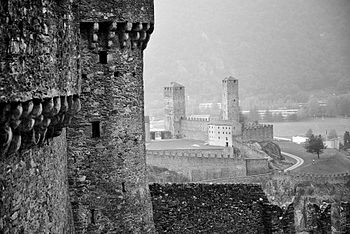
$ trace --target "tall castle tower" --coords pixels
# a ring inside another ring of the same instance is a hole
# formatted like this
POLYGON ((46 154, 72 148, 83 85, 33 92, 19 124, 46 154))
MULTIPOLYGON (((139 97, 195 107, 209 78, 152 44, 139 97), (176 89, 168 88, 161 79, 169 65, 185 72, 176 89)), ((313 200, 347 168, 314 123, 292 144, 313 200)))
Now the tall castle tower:
POLYGON ((112 1, 90 0, 83 0, 78 6, 80 32, 81 70, 82 76, 81 87, 81 95, 82 109, 73 122, 73 127, 68 130, 69 176, 68 174, 75 229, 77 233, 148 233, 153 231, 152 209, 146 174, 144 113, 143 68, 143 52, 153 30, 153 0, 116 0, 112 1))
POLYGON ((165 129, 171 132, 173 137, 180 137, 181 133, 181 129, 180 122, 182 117, 183 119, 186 115, 185 106, 185 87, 182 85, 172 81, 169 87, 164 87, 165 114, 165 129))
POLYGON ((222 82, 222 119, 225 120, 230 120, 234 121, 239 122, 239 106, 238 85, 238 80, 230 76, 230 77, 225 78, 222 82))

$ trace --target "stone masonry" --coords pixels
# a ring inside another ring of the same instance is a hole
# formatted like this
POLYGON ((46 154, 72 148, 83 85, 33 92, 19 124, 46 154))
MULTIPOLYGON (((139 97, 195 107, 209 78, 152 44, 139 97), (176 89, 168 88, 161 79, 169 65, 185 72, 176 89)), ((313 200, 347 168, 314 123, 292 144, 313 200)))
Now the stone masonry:
POLYGON ((181 136, 181 119, 185 118, 186 114, 185 101, 185 87, 175 82, 171 82, 171 85, 168 87, 164 87, 165 114, 165 129, 171 132, 173 137, 176 138, 180 138, 181 136))
POLYGON ((69 175, 69 182, 75 228, 77 233, 117 233, 122 231, 126 233, 148 233, 153 229, 152 212, 146 179, 145 150, 143 71, 143 53, 153 29, 153 3, 149 1, 117 1, 100 1, 92 0, 79 3, 78 11, 80 18, 80 35, 81 67, 82 73, 81 90, 82 110, 73 121, 72 126, 68 131, 69 175))
POLYGON ((5 0, 0 2, 0 186, 0 233, 148 233, 153 232, 152 209, 146 179, 144 131, 143 72, 143 53, 154 27, 153 0, 116 0, 112 1, 72 0, 5 0))
POLYGON ((232 77, 226 77, 222 82, 222 120, 227 120, 232 121, 239 122, 239 115, 240 111, 239 106, 238 83, 238 79, 236 79, 232 77))
POLYGON ((70 124, 71 118, 80 110, 79 88, 80 72, 79 65, 78 36, 72 4, 68 1, 60 1, 38 0, 34 1, 20 0, 5 0, 0 2, 0 155, 0 233, 71 233, 73 229, 67 182, 67 147, 65 127, 70 124))

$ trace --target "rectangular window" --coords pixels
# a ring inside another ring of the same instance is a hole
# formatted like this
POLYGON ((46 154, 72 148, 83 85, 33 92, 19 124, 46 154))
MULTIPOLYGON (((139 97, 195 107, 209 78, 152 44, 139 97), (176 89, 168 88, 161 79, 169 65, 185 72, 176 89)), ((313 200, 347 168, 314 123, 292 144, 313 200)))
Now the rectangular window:
POLYGON ((99 62, 102 64, 107 64, 107 51, 100 51, 99 54, 99 62))
POLYGON ((91 218, 90 222, 93 224, 97 223, 96 222, 95 211, 95 209, 91 209, 91 218))
POLYGON ((95 122, 91 122, 92 126, 92 138, 99 138, 100 136, 100 121, 93 121, 95 122))

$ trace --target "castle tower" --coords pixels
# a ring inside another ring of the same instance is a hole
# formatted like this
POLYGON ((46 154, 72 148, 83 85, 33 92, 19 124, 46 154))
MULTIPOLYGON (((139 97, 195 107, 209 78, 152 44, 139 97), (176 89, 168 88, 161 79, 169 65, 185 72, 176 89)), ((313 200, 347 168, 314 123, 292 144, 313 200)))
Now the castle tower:
POLYGON ((181 135, 181 127, 180 123, 182 118, 186 117, 185 110, 185 87, 182 85, 172 81, 169 87, 164 87, 165 114, 165 129, 171 132, 173 137, 180 137, 181 135))
POLYGON ((77 31, 73 12, 72 1, 29 1, 8 0, 0 2, 0 178, 1 209, 0 216, 0 233, 73 233, 74 229, 71 224, 70 207, 67 176, 67 157, 66 128, 69 124, 71 119, 80 108, 79 91, 79 82, 80 76, 77 31))
POLYGON ((223 120, 227 120, 239 122, 239 106, 238 85, 238 80, 230 76, 230 77, 225 78, 222 82, 222 118, 223 120))
POLYGON ((84 0, 78 5, 80 30, 80 38, 82 85, 81 91, 82 109, 79 115, 74 119, 72 128, 68 130, 69 176, 69 182, 75 228, 77 233, 148 233, 153 231, 152 209, 146 174, 143 74, 143 52, 153 30, 153 0, 116 0, 112 1, 90 0, 84 0))

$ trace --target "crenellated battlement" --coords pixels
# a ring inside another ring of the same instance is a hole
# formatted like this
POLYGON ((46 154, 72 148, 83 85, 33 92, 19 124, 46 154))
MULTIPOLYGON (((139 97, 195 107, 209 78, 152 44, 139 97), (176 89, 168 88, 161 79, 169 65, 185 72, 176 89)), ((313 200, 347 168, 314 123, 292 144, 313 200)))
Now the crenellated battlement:
POLYGON ((266 129, 273 129, 273 125, 266 124, 262 124, 248 123, 249 124, 244 124, 243 126, 243 130, 251 130, 266 129))
POLYGON ((187 157, 211 158, 228 158, 236 160, 244 160, 244 158, 242 158, 238 150, 233 151, 233 154, 228 152, 226 152, 220 149, 218 150, 193 150, 187 149, 185 150, 147 150, 147 154, 149 155, 166 156, 187 157))
POLYGON ((188 116, 184 117, 181 117, 182 120, 196 121, 205 122, 210 122, 210 117, 197 117, 188 116))
POLYGON ((249 124, 244 124, 242 128, 242 140, 245 141, 269 141, 273 140, 273 125, 269 125, 252 123, 247 123, 249 124))

